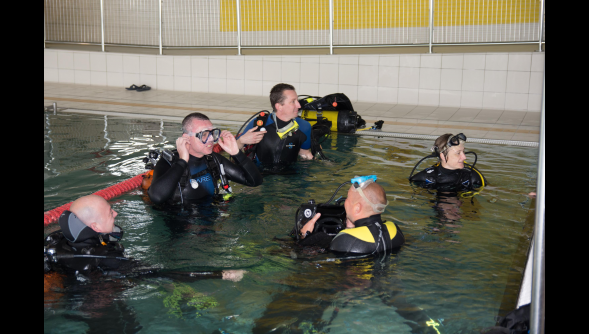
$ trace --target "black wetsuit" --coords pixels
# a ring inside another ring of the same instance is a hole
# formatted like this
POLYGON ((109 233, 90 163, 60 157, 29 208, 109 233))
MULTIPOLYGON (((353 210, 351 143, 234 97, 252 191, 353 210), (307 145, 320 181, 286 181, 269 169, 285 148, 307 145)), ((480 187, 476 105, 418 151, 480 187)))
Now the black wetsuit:
POLYGON ((152 202, 156 204, 201 199, 218 193, 218 180, 219 168, 212 156, 213 154, 223 166, 227 179, 242 184, 254 187, 262 184, 263 179, 254 163, 240 151, 233 157, 238 164, 234 164, 220 154, 212 153, 212 155, 199 158, 190 155, 188 163, 178 157, 177 151, 173 150, 175 159, 170 162, 162 157, 154 167, 153 178, 148 194, 152 202))
POLYGON ((411 182, 417 182, 422 186, 426 188, 434 188, 438 189, 443 188, 448 188, 457 191, 471 190, 483 186, 488 183, 480 171, 466 164, 465 168, 453 170, 447 169, 441 166, 441 164, 437 164, 414 175, 410 179, 411 182))
MULTIPOLYGON (((276 125, 271 115, 267 120, 264 126, 267 132, 259 143, 254 146, 255 160, 263 164, 286 164, 296 162, 298 157, 299 150, 304 149, 306 150, 311 148, 311 136, 312 128, 310 123, 298 117, 294 120, 299 124, 299 129, 293 132, 291 136, 286 136, 281 140, 276 131, 276 125)), ((279 129, 284 127, 289 123, 276 118, 279 129)), ((254 127, 255 119, 244 129, 243 133, 245 133, 254 127)))

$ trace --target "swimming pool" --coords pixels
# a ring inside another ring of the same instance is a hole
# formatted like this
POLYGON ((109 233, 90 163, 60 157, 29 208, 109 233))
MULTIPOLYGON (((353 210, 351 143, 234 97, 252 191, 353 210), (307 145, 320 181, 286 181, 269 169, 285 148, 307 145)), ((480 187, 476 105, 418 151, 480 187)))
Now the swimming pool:
MULTIPOLYGON (((87 282, 61 282, 45 293, 44 332, 119 331, 221 333, 305 332, 358 333, 390 332, 403 333, 433 331, 432 327, 411 322, 430 318, 441 325, 436 328, 443 333, 468 333, 492 325, 505 297, 517 295, 517 287, 511 281, 522 269, 513 266, 512 260, 526 250, 518 246, 526 237, 525 222, 533 203, 525 194, 535 189, 537 149, 468 143, 466 148, 479 154, 477 166, 491 183, 475 198, 442 197, 434 192, 412 187, 406 179, 415 162, 428 153, 431 142, 426 140, 361 137, 334 134, 323 146, 325 153, 334 162, 301 162, 294 175, 267 175, 261 187, 249 188, 233 184, 236 196, 229 203, 196 205, 189 210, 156 210, 139 188, 110 202, 119 215, 115 221, 126 230, 123 242, 129 256, 152 266, 178 271, 201 270, 246 269, 247 273, 241 281, 214 280, 182 281, 165 277, 121 278, 87 282), (327 200, 341 183, 356 175, 377 174, 391 201, 382 218, 397 221, 408 241, 399 252, 386 257, 331 261, 329 254, 317 255, 298 252, 287 236, 294 223, 294 214, 299 205, 311 198, 319 202, 327 200)), ((144 172, 142 160, 149 147, 172 147, 180 133, 179 122, 66 113, 44 114, 44 211, 144 172)), ((57 223, 44 228, 44 236, 58 228, 57 223)), ((231 124, 228 129, 234 132, 239 127, 231 124)))

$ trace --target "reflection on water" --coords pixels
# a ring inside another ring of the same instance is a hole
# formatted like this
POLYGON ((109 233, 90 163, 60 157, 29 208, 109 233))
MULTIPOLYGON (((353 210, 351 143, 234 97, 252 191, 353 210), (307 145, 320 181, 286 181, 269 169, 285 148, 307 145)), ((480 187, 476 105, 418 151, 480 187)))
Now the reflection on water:
MULTIPOLYGON (((240 283, 215 279, 184 282, 164 277, 141 277, 83 282, 70 278, 45 277, 45 332, 81 332, 91 330, 122 328, 144 332, 258 333, 271 331, 298 333, 308 332, 407 333, 432 332, 431 320, 442 333, 469 332, 493 325, 512 271, 511 262, 515 255, 531 202, 524 194, 534 190, 537 149, 466 143, 468 150, 476 151, 479 157, 477 165, 490 183, 479 195, 469 198, 412 187, 406 178, 416 162, 429 152, 430 141, 348 136, 335 134, 322 145, 331 162, 300 162, 295 175, 265 174, 263 186, 255 188, 232 184, 236 196, 228 202, 205 202, 163 209, 153 206, 143 190, 136 190, 110 201, 119 215, 116 222, 125 229, 124 243, 128 255, 149 265, 175 271, 243 269, 248 271, 240 283), (302 253, 288 238, 298 206, 311 198, 319 202, 326 201, 341 183, 355 175, 377 174, 390 202, 382 218, 398 222, 408 242, 397 253, 389 255, 382 261, 377 258, 334 261, 332 254, 302 253), (198 302, 214 299, 215 305, 198 302), (194 305, 203 305, 203 310, 196 310, 194 305)), ((44 115, 44 211, 48 210, 143 172, 142 159, 150 148, 173 148, 180 131, 180 123, 61 113, 44 115)), ((52 225, 44 229, 45 236, 57 227, 52 225)))

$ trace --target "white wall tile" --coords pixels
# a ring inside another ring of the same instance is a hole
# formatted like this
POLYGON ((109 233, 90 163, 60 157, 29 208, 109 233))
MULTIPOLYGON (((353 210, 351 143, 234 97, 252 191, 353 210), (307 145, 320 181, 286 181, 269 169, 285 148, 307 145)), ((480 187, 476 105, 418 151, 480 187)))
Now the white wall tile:
POLYGON ((485 55, 483 54, 464 54, 463 67, 463 69, 475 70, 476 69, 484 69, 485 67, 485 55))
MULTIPOLYGON (((246 61, 263 61, 264 59, 264 57, 262 56, 258 56, 257 56, 246 55, 241 57, 244 57, 246 61)), ((318 58, 317 61, 318 63, 318 58)))
POLYGON ((58 54, 56 51, 45 49, 44 52, 44 68, 50 68, 57 69, 58 67, 58 54))
MULTIPOLYGON (((440 88, 441 68, 420 68, 419 87, 421 89, 430 89, 439 90, 440 88)), ((440 59, 441 62, 441 56, 440 59)))
POLYGON ((531 53, 510 53, 508 63, 508 71, 524 71, 529 72, 531 68, 531 60, 532 56, 531 53))
MULTIPOLYGON (((191 67, 192 77, 204 78, 208 78, 209 76, 209 61, 208 57, 194 56, 192 57, 191 58, 191 67)), ((261 77, 261 72, 260 75, 261 77)))
POLYGON ((530 74, 529 93, 532 94, 542 94, 543 81, 544 73, 542 72, 531 72, 530 74))
POLYGON ((457 91, 462 89, 462 69, 457 69, 443 68, 441 71, 441 75, 440 88, 443 90, 448 90, 457 91))
POLYGON ((107 86, 107 73, 105 72, 99 72, 91 71, 91 85, 102 86, 107 86))
POLYGON ((488 70, 507 70, 508 64, 508 54, 487 54, 486 56, 485 69, 488 70))
POLYGON ((421 56, 421 60, 420 67, 423 68, 430 68, 441 69, 442 55, 438 54, 422 54, 421 56))
MULTIPOLYGON (((174 72, 174 66, 173 57, 167 56, 158 56, 156 57, 157 75, 160 76, 173 76, 174 72)), ((170 89, 165 89, 167 90, 171 90, 174 88, 170 89)), ((172 86, 173 88, 173 83, 172 82, 172 86)), ((166 87, 168 87, 167 84, 166 87)))
MULTIPOLYGON (((160 90, 166 90, 173 91, 174 89, 174 77, 170 75, 157 75, 157 89, 160 90)), ((158 73, 159 71, 159 65, 158 67, 158 73)))
POLYGON ((493 71, 487 70, 489 71, 485 71, 484 86, 484 92, 494 92, 503 93, 506 91, 507 77, 507 71, 493 71))
MULTIPOLYGON (((214 58, 210 57, 209 60, 209 78, 225 79, 227 74, 226 73, 227 67, 225 58, 214 58)), ((275 61, 271 63, 275 64, 275 61)))
POLYGON ((483 92, 469 92, 463 91, 461 97, 461 102, 460 107, 463 108, 482 108, 483 104, 483 92))
POLYGON ((528 94, 522 94, 506 93, 505 98, 505 109, 510 110, 516 110, 525 111, 527 110, 528 98, 528 94))
POLYGON ((262 90, 263 86, 263 81, 251 80, 245 80, 244 83, 244 94, 247 95, 261 96, 264 95, 262 90))
POLYGON ((73 52, 58 51, 58 68, 61 69, 74 69, 73 52))
POLYGON ((319 56, 319 62, 322 64, 337 64, 338 62, 338 56, 332 55, 323 55, 319 56))
POLYGON ((378 86, 380 87, 397 88, 399 83, 399 67, 379 66, 379 73, 378 86))
POLYGON ((139 73, 142 74, 153 75, 157 75, 157 56, 151 55, 141 55, 139 61, 139 73))
MULTIPOLYGON (((322 84, 328 84, 337 85, 338 83, 338 64, 322 64, 320 65, 319 74, 319 83, 322 84)), ((320 93, 321 91, 321 85, 320 87, 320 93)))
POLYGON ((125 87, 128 87, 134 84, 138 86, 144 85, 141 81, 141 75, 137 73, 123 73, 123 83, 125 87))
POLYGON ((194 77, 194 75, 191 79, 191 88, 192 92, 203 92, 208 93, 209 91, 209 78, 207 77, 194 77))
POLYGON ((269 93, 274 86, 280 82, 272 81, 262 81, 262 95, 264 95, 268 96, 269 94, 269 93))
POLYGON ((437 106, 439 105, 440 95, 440 90, 439 90, 420 89, 418 93, 418 105, 437 106))
MULTIPOLYGON (((145 84, 153 89, 157 89, 157 75, 153 74, 145 74, 141 73, 140 75, 140 79, 139 81, 141 85, 145 84)), ((155 63, 155 59, 154 57, 154 61, 155 63)))
POLYGON ((184 76, 174 76, 174 91, 184 91, 188 92, 192 91, 191 82, 192 84, 192 79, 189 75, 188 77, 184 76))
POLYGON ((315 83, 309 83, 301 82, 298 88, 297 89, 297 93, 303 95, 307 95, 318 96, 319 94, 319 84, 315 83))
POLYGON ((338 68, 339 73, 338 75, 339 85, 345 85, 358 86, 358 77, 359 65, 354 65, 340 64, 338 68))
POLYGON ((462 92, 459 90, 440 90, 440 100, 439 104, 440 106, 449 107, 460 107, 461 105, 461 98, 462 92))
POLYGON ((280 83, 282 76, 281 72, 282 72, 282 62, 264 61, 263 66, 263 81, 272 81, 276 83, 274 84, 280 83))
POLYGON ((74 69, 77 70, 83 70, 88 71, 91 69, 90 66, 90 57, 89 53, 81 52, 77 52, 73 54, 74 58, 74 69))
POLYGON ((376 86, 358 86, 358 96, 357 101, 368 102, 373 102, 377 101, 378 97, 378 90, 376 86))
POLYGON ((379 64, 379 56, 371 55, 360 55, 359 58, 359 65, 374 66, 378 66, 379 64))
POLYGON ((343 56, 338 56, 339 60, 339 64, 358 65, 359 63, 359 56, 355 55, 350 56, 346 55, 341 55, 343 56))
POLYGON ((378 86, 379 67, 377 66, 360 65, 358 69, 358 86, 378 86))
MULTIPOLYGON (((317 56, 301 56, 301 63, 312 63, 319 64, 319 57, 317 56)), ((246 60, 248 59, 247 57, 246 60)))
POLYGON ((544 51, 543 53, 534 53, 532 54, 532 58, 531 71, 542 72, 544 71, 545 55, 544 51))
POLYGON ((263 56, 263 61, 266 62, 282 62, 282 56, 263 56))
POLYGON ((381 66, 398 67, 400 63, 400 60, 398 55, 381 55, 379 58, 379 66, 381 66))
MULTIPOLYGON (((301 62, 300 58, 302 57, 298 56, 295 56, 289 55, 287 56, 282 56, 282 58, 281 62, 292 63, 299 63, 301 62)), ((243 59, 243 56, 234 56, 235 58, 239 58, 243 59)), ((228 55, 228 59, 230 58, 228 55)))
POLYGON ((59 70, 54 68, 44 68, 44 81, 47 82, 59 82, 59 70))
POLYGON ((542 97, 542 95, 536 94, 528 94, 528 99, 527 110, 537 112, 541 111, 542 97))
POLYGON ((420 73, 420 69, 418 68, 404 67, 400 67, 399 78, 399 88, 410 88, 417 89, 419 86, 420 73))
POLYGON ((420 55, 408 54, 404 54, 399 56, 400 62, 400 67, 419 67, 420 65, 421 60, 420 55))
POLYGON ((338 85, 336 84, 323 84, 323 83, 319 85, 319 96, 322 96, 338 92, 338 85))
MULTIPOLYGON (((227 79, 242 80, 242 82, 245 78, 245 61, 243 57, 237 58, 232 57, 227 59, 227 79)), ((241 90, 243 91, 243 86, 241 90)))
POLYGON ((106 57, 107 72, 114 73, 122 73, 123 71, 123 59, 121 54, 107 54, 106 57))
MULTIPOLYGON (((112 72, 107 72, 107 86, 114 87, 123 87, 124 85, 123 79, 123 75, 122 73, 112 72)), ((107 63, 108 61, 108 56, 107 58, 107 63)))
POLYGON ((303 83, 303 82, 308 83, 318 83, 319 81, 319 64, 317 63, 306 63, 302 62, 301 64, 300 73, 300 82, 303 83))
POLYGON ((106 72, 107 70, 106 59, 106 55, 103 53, 97 53, 93 52, 89 54, 90 56, 90 65, 91 71, 95 71, 106 72))
POLYGON ((337 91, 344 94, 353 102, 357 101, 358 95, 358 86, 354 85, 350 85, 340 84, 338 87, 337 91))
POLYGON ((66 69, 59 69, 58 72, 58 78, 60 83, 75 83, 75 72, 74 70, 66 69))
POLYGON ((483 91, 484 84, 485 70, 463 70, 462 83, 462 91, 483 91))
POLYGON ((500 110, 505 108, 505 93, 493 92, 484 92, 483 101, 483 108, 486 109, 498 109, 500 110))
POLYGON ((387 103, 396 104, 398 100, 398 88, 380 87, 378 87, 377 92, 377 102, 380 103, 387 103))
POLYGON ((300 82, 301 63, 293 62, 282 62, 281 65, 282 78, 281 79, 282 82, 292 84, 292 82, 300 82))
POLYGON ((189 56, 174 56, 174 76, 185 77, 190 77, 192 76, 191 65, 191 57, 189 56))
POLYGON ((139 56, 131 55, 123 55, 123 73, 127 73, 138 74, 140 73, 140 58, 139 56))
POLYGON ((463 69, 463 67, 464 55, 460 54, 458 55, 442 55, 442 66, 440 66, 444 69, 463 69))
POLYGON ((529 93, 530 73, 532 72, 526 72, 508 71, 507 76, 507 81, 506 92, 511 93, 529 93))
POLYGON ((418 89, 403 88, 399 88, 398 91, 398 104, 413 105, 417 105, 418 101, 418 89))
POLYGON ((245 91, 244 86, 244 80, 242 79, 227 79, 227 92, 231 94, 238 94, 243 95, 245 91))
POLYGON ((209 77, 209 92, 212 93, 223 93, 223 94, 227 93, 227 88, 226 81, 228 81, 224 78, 215 78, 211 77, 210 79, 209 77))

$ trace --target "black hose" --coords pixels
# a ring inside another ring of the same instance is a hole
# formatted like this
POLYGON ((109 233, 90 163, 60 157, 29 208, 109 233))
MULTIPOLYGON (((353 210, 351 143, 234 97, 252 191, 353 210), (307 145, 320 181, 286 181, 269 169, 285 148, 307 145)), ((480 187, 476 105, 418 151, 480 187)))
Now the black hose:
POLYGON ((337 188, 337 189, 334 193, 332 197, 326 202, 324 204, 326 205, 330 203, 335 197, 337 193, 343 186, 347 184, 351 184, 351 181, 347 181, 343 183, 337 188))
POLYGON ((246 121, 240 128, 236 134, 237 137, 241 132, 242 129, 255 117, 260 116, 258 115, 262 112, 266 112, 270 113, 266 110, 263 110, 255 114, 246 121))
POLYGON ((415 170, 423 160, 430 158, 434 158, 438 156, 437 155, 436 153, 433 153, 421 159, 414 167, 409 177, 409 179, 410 181, 412 177, 415 170))
POLYGON ((464 152, 465 156, 467 154, 473 154, 475 156, 475 160, 473 164, 470 166, 474 168, 474 166, 475 166, 478 159, 478 157, 476 153, 472 151, 468 151, 470 152, 464 152))

